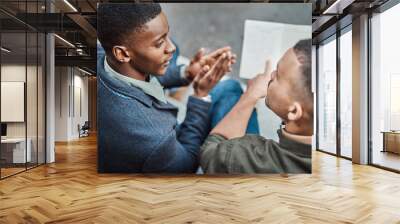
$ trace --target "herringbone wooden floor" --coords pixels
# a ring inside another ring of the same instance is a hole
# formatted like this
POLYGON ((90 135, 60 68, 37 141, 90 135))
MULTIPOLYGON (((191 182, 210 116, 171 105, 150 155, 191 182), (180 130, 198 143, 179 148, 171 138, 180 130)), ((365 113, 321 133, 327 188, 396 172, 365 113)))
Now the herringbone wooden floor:
POLYGON ((120 174, 96 174, 96 138, 91 137, 66 144, 56 144, 56 163, 40 167, 7 179, 0 181, 0 223, 180 223, 374 223, 400 223, 400 175, 368 166, 352 165, 351 162, 318 152, 313 153, 313 175, 291 175, 287 177, 279 175, 220 177, 180 176, 167 177, 120 174))

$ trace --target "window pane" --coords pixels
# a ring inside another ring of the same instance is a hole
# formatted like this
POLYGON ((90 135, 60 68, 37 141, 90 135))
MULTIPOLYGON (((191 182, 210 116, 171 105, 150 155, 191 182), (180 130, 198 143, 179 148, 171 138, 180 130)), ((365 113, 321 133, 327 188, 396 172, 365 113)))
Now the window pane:
POLYGON ((392 8, 380 14, 375 15, 372 19, 372 75, 371 79, 372 97, 371 101, 372 139, 372 163, 398 170, 400 170, 400 107, 399 103, 400 89, 400 66, 398 54, 400 47, 400 33, 393 27, 398 27, 398 21, 400 21, 400 3, 392 8))
POLYGON ((352 34, 351 30, 340 37, 340 70, 340 109, 341 131, 341 155, 351 158, 352 156, 352 34))
POLYGON ((318 130, 318 148, 327 152, 336 153, 336 41, 335 39, 323 45, 320 45, 318 49, 318 61, 319 65, 318 70, 318 111, 319 115, 318 130))
MULTIPOLYGON (((27 146, 26 135, 25 102, 26 80, 26 35, 25 30, 16 30, 12 31, 1 30, 1 73, 1 120, 2 128, 1 153, 0 163, 1 171, 1 177, 3 178, 21 171, 25 170, 26 161, 30 159, 29 141, 27 146)), ((0 13, 0 17, 8 18, 8 16, 0 13)))

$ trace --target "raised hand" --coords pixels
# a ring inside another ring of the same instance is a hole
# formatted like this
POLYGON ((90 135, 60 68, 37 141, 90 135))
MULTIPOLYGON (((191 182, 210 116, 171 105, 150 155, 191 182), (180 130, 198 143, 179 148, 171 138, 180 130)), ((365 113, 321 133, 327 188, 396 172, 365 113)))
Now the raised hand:
POLYGON ((226 73, 226 70, 229 66, 231 62, 228 54, 224 52, 220 55, 211 68, 207 65, 204 66, 201 71, 200 74, 196 75, 196 76, 193 81, 193 86, 195 94, 195 96, 199 97, 203 97, 208 95, 209 92, 218 82, 226 73))
POLYGON ((263 73, 259 74, 254 78, 250 80, 249 80, 247 89, 246 94, 251 97, 255 99, 259 99, 267 96, 268 85, 271 79, 271 61, 267 60, 265 64, 265 68, 263 73))
POLYGON ((200 48, 191 61, 189 65, 186 69, 185 71, 186 79, 192 82, 195 78, 197 76, 204 73, 204 69, 208 66, 208 68, 214 67, 213 66, 219 57, 225 52, 229 60, 229 63, 223 68, 225 73, 232 71, 232 65, 237 62, 236 61, 236 55, 231 52, 231 48, 228 46, 226 47, 220 48, 208 54, 205 54, 205 50, 204 48, 200 48))

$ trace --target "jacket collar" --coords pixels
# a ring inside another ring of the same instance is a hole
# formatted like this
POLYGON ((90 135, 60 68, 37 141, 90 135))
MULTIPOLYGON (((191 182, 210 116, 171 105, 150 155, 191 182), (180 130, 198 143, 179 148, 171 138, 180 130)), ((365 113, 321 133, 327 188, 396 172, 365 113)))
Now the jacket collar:
POLYGON ((150 74, 150 79, 148 82, 135 79, 121 74, 117 72, 108 64, 107 60, 107 56, 105 56, 104 65, 104 69, 106 73, 116 79, 119 79, 129 84, 129 85, 137 87, 147 94, 151 96, 164 103, 167 103, 166 99, 163 87, 162 87, 157 78, 151 75, 150 74))
POLYGON ((116 79, 111 76, 106 72, 104 68, 104 64, 105 56, 103 55, 97 58, 97 70, 99 75, 100 81, 104 82, 106 86, 121 94, 131 97, 132 97, 136 99, 145 105, 149 107, 150 107, 155 99, 148 95, 143 92, 143 91, 136 87, 131 85, 130 84, 119 79, 116 79))

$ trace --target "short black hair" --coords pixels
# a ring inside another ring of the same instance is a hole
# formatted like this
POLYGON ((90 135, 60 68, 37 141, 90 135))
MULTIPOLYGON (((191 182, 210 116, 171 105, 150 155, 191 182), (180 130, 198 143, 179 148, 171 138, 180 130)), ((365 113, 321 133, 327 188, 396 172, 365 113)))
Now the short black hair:
POLYGON ((312 43, 311 39, 304 39, 299 41, 294 45, 293 49, 296 55, 298 60, 301 64, 302 83, 301 83, 304 88, 303 89, 307 98, 308 101, 312 100, 311 101, 313 106, 312 82, 312 64, 311 53, 312 43))
POLYGON ((97 33, 99 41, 106 52, 109 53, 113 47, 113 46, 122 44, 127 36, 133 32, 141 31, 146 23, 153 19, 161 13, 161 6, 157 3, 102 3, 98 5, 97 18, 97 33))

